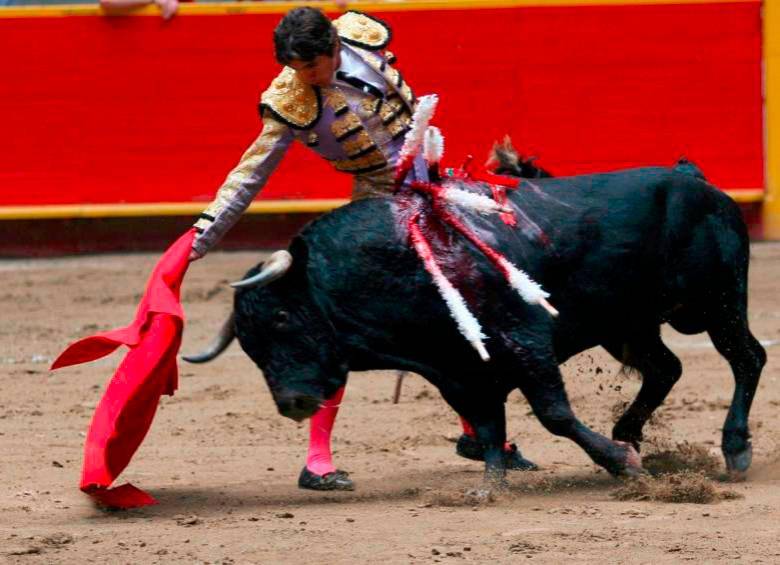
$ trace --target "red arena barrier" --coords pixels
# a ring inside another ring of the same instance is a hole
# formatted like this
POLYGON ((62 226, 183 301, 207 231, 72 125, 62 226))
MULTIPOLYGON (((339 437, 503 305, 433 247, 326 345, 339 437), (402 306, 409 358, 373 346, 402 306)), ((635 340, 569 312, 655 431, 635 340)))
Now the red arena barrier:
MULTIPOLYGON (((520 150, 540 157, 540 164, 560 176, 641 165, 670 164, 683 155, 700 165, 711 181, 744 202, 761 200, 765 186, 761 6, 760 1, 694 1, 577 5, 524 0, 468 2, 435 1, 353 5, 388 21, 395 31, 390 48, 398 57, 397 66, 418 94, 439 93, 441 101, 436 120, 448 140, 445 159, 457 165, 468 153, 483 161, 492 143, 509 133, 520 150)), ((95 7, 12 9, 0 10, 0 49, 4 54, 0 115, 5 135, 0 138, 0 219, 195 214, 202 208, 261 128, 256 109, 259 95, 279 70, 272 56, 271 31, 291 3, 184 5, 175 19, 165 22, 150 8, 128 17, 105 17, 95 7)), ((342 202, 351 190, 351 178, 336 173, 306 148, 294 147, 251 210, 255 212, 322 211, 342 202)))

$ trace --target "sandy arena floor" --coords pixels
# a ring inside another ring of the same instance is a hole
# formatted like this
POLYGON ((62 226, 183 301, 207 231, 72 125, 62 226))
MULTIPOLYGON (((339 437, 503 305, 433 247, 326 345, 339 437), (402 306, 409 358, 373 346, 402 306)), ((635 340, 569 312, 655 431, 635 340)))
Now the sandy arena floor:
MULTIPOLYGON (((612 496, 622 484, 594 466, 577 446, 543 431, 518 393, 509 398, 509 435, 543 471, 510 475, 511 489, 490 504, 475 504, 462 493, 481 482, 482 465, 455 457, 456 419, 433 388, 416 376, 407 380, 400 405, 391 404, 394 373, 353 374, 335 430, 336 460, 359 484, 355 493, 319 493, 298 490, 295 482, 304 460, 307 428, 277 415, 261 375, 235 344, 219 360, 204 366, 183 366, 179 392, 163 400, 150 434, 122 478, 156 495, 161 504, 147 509, 108 513, 97 510, 78 489, 82 443, 93 410, 122 353, 92 364, 48 373, 48 364, 69 342, 89 334, 129 323, 156 254, 25 261, 0 261, 0 381, 0 484, 0 563, 287 563, 560 562, 611 563, 729 562, 780 563, 780 400, 778 347, 768 345, 769 358, 753 409, 754 463, 745 483, 713 483, 716 489, 735 491, 743 497, 709 504, 619 501, 612 496)), ((683 360, 685 374, 648 430, 643 455, 688 442, 719 456, 720 431, 733 388, 731 373, 704 336, 682 336, 669 331, 667 341, 683 360)), ((254 253, 215 253, 192 267, 183 291, 188 320, 183 350, 192 351, 207 343, 228 311, 231 295, 224 283, 239 276, 260 258, 254 253)), ((563 368, 574 407, 580 417, 602 433, 610 433, 614 406, 633 398, 639 383, 600 351, 582 354, 563 368)), ((780 339, 780 245, 765 244, 753 247, 750 322, 756 336, 771 345, 780 339)))

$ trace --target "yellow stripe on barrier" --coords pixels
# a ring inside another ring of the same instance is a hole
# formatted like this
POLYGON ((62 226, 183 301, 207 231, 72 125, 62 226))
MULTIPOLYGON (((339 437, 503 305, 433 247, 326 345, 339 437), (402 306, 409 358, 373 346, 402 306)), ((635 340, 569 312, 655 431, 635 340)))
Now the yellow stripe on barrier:
POLYGON ((742 189, 740 190, 729 190, 723 191, 727 194, 736 202, 742 204, 758 203, 764 201, 765 197, 765 189, 742 189))
MULTIPOLYGON (((392 12, 422 10, 474 10, 496 8, 539 7, 598 6, 683 5, 735 3, 759 3, 761 0, 478 0, 414 0, 379 2, 375 0, 349 2, 347 9, 355 9, 368 12, 392 12)), ((0 8, 0 18, 68 17, 73 16, 159 16, 160 10, 155 6, 104 10, 94 3, 50 6, 13 6, 0 8)), ((341 11, 333 1, 314 1, 312 2, 238 2, 181 4, 177 15, 282 14, 297 6, 306 5, 316 6, 331 12, 341 11)))
MULTIPOLYGON (((203 202, 185 202, 179 203, 100 204, 33 206, 0 206, 0 220, 29 220, 52 219, 93 218, 174 216, 195 216, 203 211, 209 203, 203 202)), ((254 202, 246 212, 256 214, 317 213, 331 210, 347 203, 346 199, 313 199, 309 200, 273 200, 254 202)))
MULTIPOLYGON (((100 204, 33 206, 0 206, 0 220, 34 220, 57 219, 142 217, 179 216, 195 216, 204 210, 208 204, 204 202, 184 202, 179 203, 100 204)), ((349 199, 312 199, 310 200, 273 200, 254 202, 246 212, 251 214, 289 214, 326 212, 347 204, 349 199)), ((764 198, 764 189, 739 189, 739 190, 724 191, 737 202, 745 204, 761 202, 764 198)))

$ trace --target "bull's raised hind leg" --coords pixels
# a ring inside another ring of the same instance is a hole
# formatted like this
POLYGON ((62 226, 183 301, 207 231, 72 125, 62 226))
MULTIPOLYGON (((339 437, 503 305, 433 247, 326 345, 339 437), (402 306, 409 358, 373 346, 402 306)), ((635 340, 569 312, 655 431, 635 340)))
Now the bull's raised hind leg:
POLYGON ((519 380, 519 387, 529 402, 535 414, 543 425, 553 434, 569 438, 579 445, 593 460, 614 475, 634 475, 642 472, 641 461, 638 454, 630 444, 613 441, 595 432, 577 419, 570 406, 560 372, 557 365, 552 357, 546 360, 533 360, 529 351, 521 351, 518 356, 523 360, 522 374, 519 380))
POLYGON ((767 358, 765 350, 750 332, 745 315, 736 312, 731 318, 725 317, 710 328, 708 332, 717 350, 730 364, 735 380, 735 388, 731 404, 724 425, 722 439, 722 449, 729 472, 744 472, 750 467, 752 460, 752 448, 748 423, 749 414, 761 373, 767 358))
POLYGON ((619 346, 608 344, 603 345, 616 359, 637 370, 642 374, 642 385, 636 398, 614 426, 612 433, 613 439, 631 443, 638 451, 643 437, 643 427, 656 409, 661 405, 682 374, 682 364, 676 356, 661 340, 659 327, 655 327, 652 331, 619 346))

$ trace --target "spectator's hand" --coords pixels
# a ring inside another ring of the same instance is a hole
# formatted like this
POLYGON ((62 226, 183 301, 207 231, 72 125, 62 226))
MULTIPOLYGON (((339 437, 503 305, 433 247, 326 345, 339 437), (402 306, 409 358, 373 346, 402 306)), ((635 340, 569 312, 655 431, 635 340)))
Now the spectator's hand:
POLYGON ((348 0, 335 0, 335 3, 338 8, 344 11, 347 7, 348 0))
POLYGON ((201 258, 202 256, 196 250, 192 249, 188 257, 189 262, 193 262, 201 258))
POLYGON ((178 0, 153 0, 154 4, 158 5, 161 11, 163 19, 167 20, 173 17, 176 13, 178 9, 178 0))

